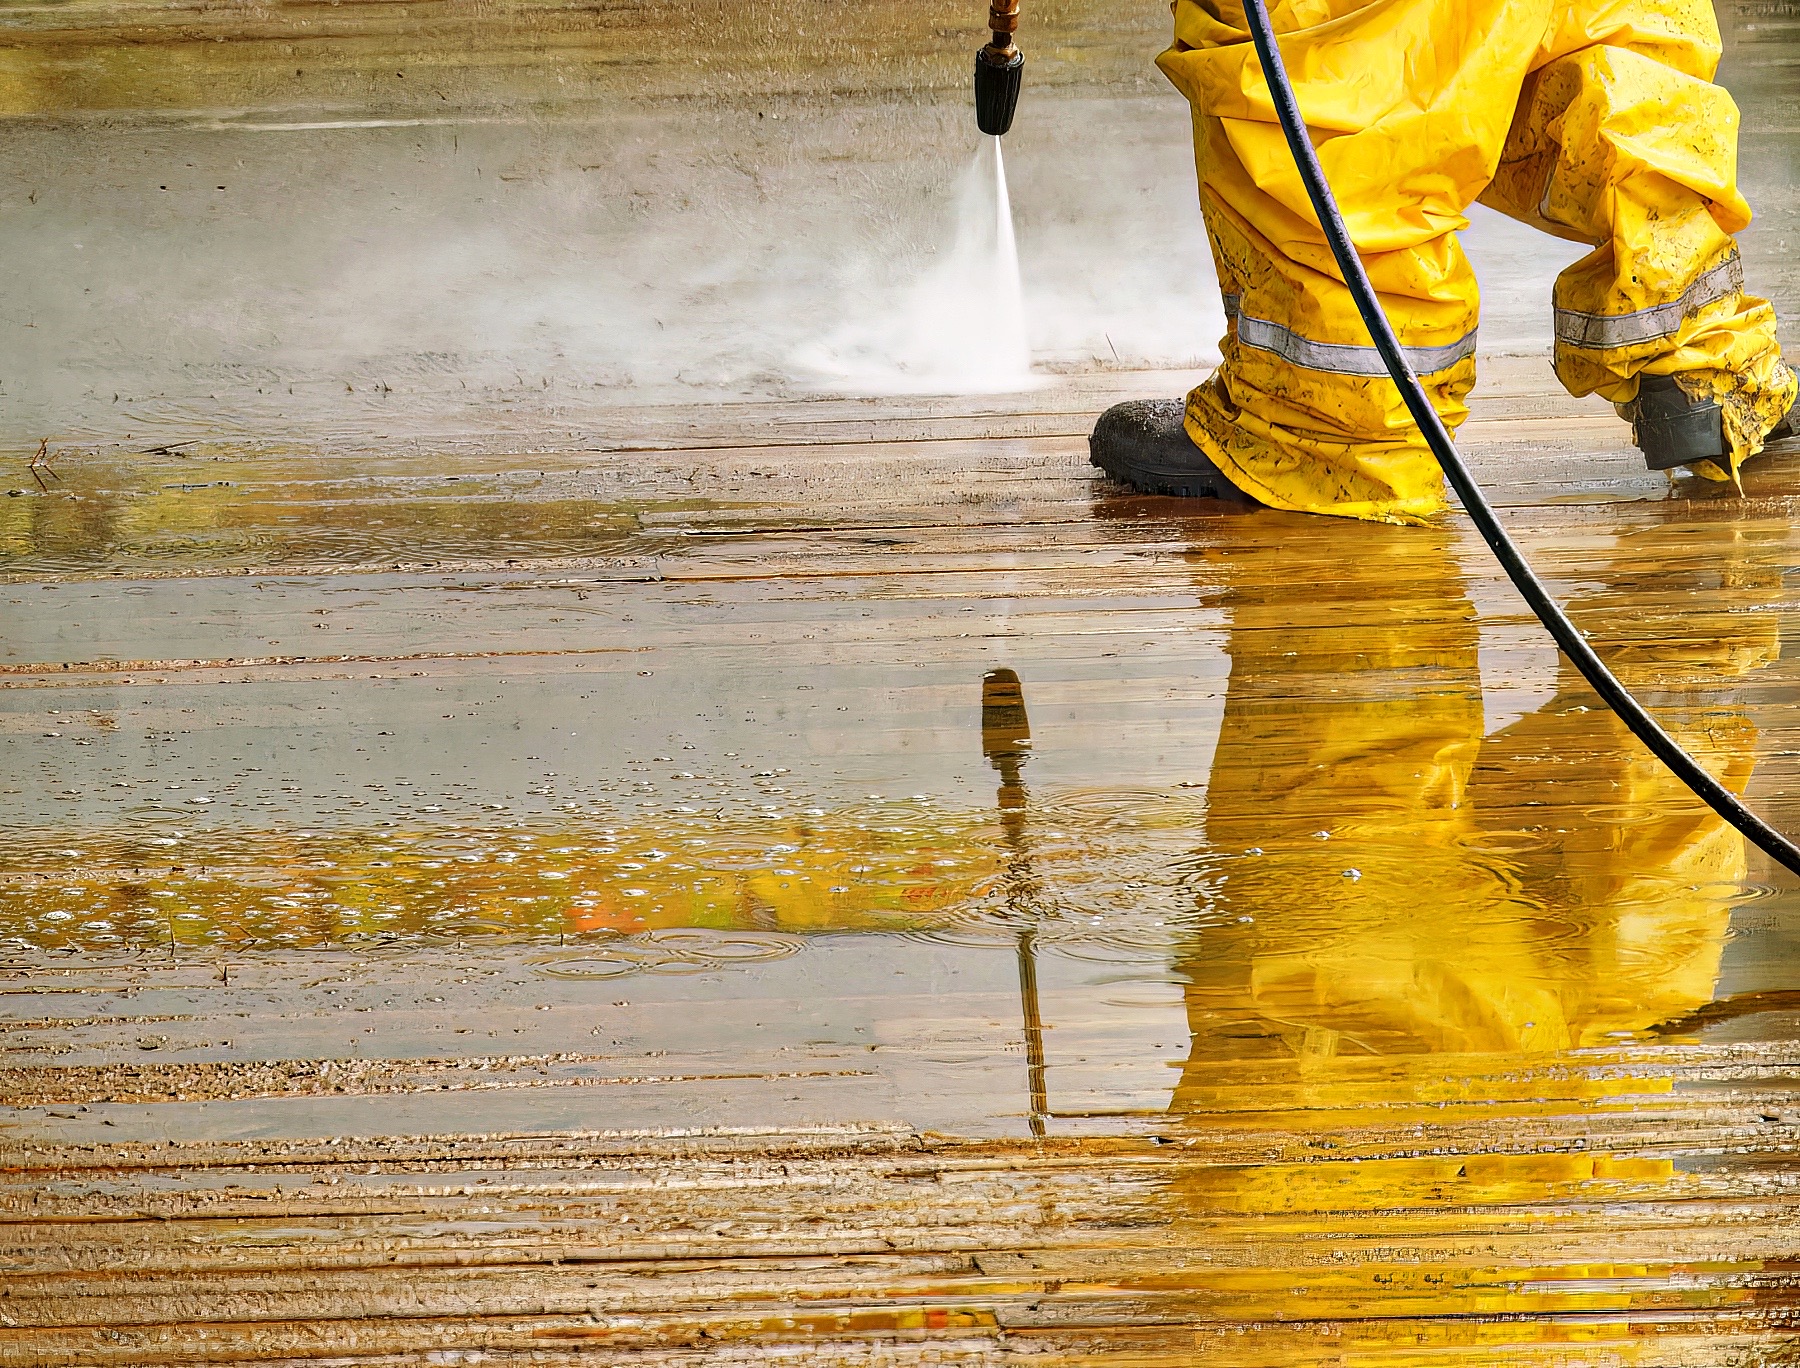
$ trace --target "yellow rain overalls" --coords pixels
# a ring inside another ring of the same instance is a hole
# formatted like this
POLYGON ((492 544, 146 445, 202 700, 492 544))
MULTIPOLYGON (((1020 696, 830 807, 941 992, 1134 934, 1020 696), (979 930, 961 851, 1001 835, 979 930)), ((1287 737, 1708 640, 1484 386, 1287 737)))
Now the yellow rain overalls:
MULTIPOLYGON (((1456 237, 1474 200, 1594 250, 1559 276, 1554 292, 1556 373, 1572 395, 1632 401, 1639 373, 1680 376, 1692 394, 1720 401, 1732 470, 1755 453, 1795 399, 1795 374, 1782 362, 1769 303, 1746 293, 1734 237, 1751 215, 1735 184, 1738 111, 1728 92, 1711 83, 1722 49, 1711 0, 1278 0, 1269 7, 1298 100, 1352 236, 1399 337, 1445 422, 1460 424, 1475 376, 1478 287, 1456 237)), ((1410 522, 1443 507, 1442 477, 1375 351, 1323 238, 1274 112, 1238 0, 1174 0, 1175 40, 1158 64, 1193 105, 1201 201, 1229 320, 1219 369, 1188 397, 1187 432, 1238 488, 1270 507, 1410 522)))

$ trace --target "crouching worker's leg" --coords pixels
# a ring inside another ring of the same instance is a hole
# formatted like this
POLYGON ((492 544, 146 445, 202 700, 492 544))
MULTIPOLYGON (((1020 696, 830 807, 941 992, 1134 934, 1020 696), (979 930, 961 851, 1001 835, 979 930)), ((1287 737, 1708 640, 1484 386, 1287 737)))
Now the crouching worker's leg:
POLYGON ((1562 273, 1555 287, 1556 370, 1574 396, 1598 393, 1618 405, 1653 470, 1686 465, 1721 479, 1771 440, 1784 436, 1797 384, 1776 343, 1774 312, 1766 301, 1748 293, 1733 234, 1747 225, 1751 215, 1736 183, 1738 112, 1729 94, 1711 82, 1721 49, 1711 6, 1683 0, 1586 0, 1559 8, 1526 86, 1500 167, 1484 202, 1559 235, 1596 245, 1594 251, 1562 273))
MULTIPOLYGON (((1179 432, 1163 411, 1108 416, 1095 432, 1093 460, 1115 478, 1153 492, 1177 492, 1183 464, 1272 507, 1393 521, 1414 521, 1442 508, 1442 476, 1372 344, 1317 222, 1280 127, 1238 7, 1223 0, 1177 0, 1175 43, 1159 64, 1193 104, 1201 202, 1229 320, 1219 369, 1189 396, 1179 432), (1121 441, 1134 425, 1157 440, 1121 441)), ((1302 23, 1298 5, 1271 6, 1301 106, 1348 226, 1396 331, 1446 423, 1460 424, 1473 378, 1478 297, 1473 274, 1456 238, 1465 210, 1491 176, 1542 31, 1517 2, 1405 0, 1364 6, 1320 24, 1302 23)))

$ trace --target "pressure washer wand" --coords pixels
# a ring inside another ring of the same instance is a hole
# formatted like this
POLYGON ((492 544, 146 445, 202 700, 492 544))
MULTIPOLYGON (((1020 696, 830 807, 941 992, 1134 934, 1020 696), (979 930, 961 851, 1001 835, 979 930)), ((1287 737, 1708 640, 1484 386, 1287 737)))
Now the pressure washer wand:
POLYGON ((1679 745, 1609 670, 1540 581, 1498 519, 1419 382, 1389 322, 1357 254, 1305 126, 1263 0, 1244 0, 1244 11, 1278 118, 1324 233, 1373 342, 1426 441, 1478 530, 1525 601, 1601 699, 1692 792, 1760 849, 1791 872, 1800 874, 1800 847, 1755 814, 1679 745))
POLYGON ((1019 0, 991 0, 989 23, 992 41, 978 51, 975 64, 974 91, 978 125, 982 133, 992 136, 1004 136, 1012 126, 1020 92, 1024 59, 1014 40, 1018 24, 1019 0))

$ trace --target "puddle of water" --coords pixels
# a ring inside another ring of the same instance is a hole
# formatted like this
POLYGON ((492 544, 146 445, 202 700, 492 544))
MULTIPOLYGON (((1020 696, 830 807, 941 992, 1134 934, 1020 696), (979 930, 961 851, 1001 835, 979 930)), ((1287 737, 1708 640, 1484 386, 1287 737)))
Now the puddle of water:
MULTIPOLYGON (((338 785, 343 800, 308 826, 259 825, 249 799, 288 805, 292 760, 216 782, 159 771, 157 736, 194 723, 158 714, 141 744, 110 714, 21 712, 12 740, 129 799, 128 822, 103 803, 79 824, 16 827, 0 883, 0 937, 20 951, 243 953, 261 949, 515 940, 578 950, 591 977, 678 968, 673 932, 791 936, 886 932, 956 945, 1002 946, 1028 932, 1045 954, 1144 966, 1189 994, 1197 1044, 1229 1060, 1351 1055, 1572 1050, 1689 1015, 1711 1001, 1726 969, 1734 909, 1783 927, 1794 901, 1754 873, 1741 840, 1669 779, 1573 677, 1558 675, 1496 731, 1487 731, 1476 615, 1456 540, 1445 531, 1311 527, 1317 547, 1269 521, 1226 527, 1189 559, 1221 622, 1229 670, 1208 774, 1179 785, 1071 784, 1054 751, 1082 727, 1032 731, 1029 678, 991 672, 975 732, 943 752, 917 753, 912 734, 943 731, 940 716, 903 717, 887 741, 923 781, 983 760, 997 794, 985 810, 960 797, 875 803, 846 800, 839 771, 869 685, 821 657, 804 705, 831 762, 788 775, 786 767, 694 750, 636 754, 669 701, 632 661, 615 707, 648 712, 592 756, 617 792, 603 797, 578 773, 533 784, 545 797, 507 817, 494 760, 482 760, 448 813, 441 780, 338 785), (1299 612, 1285 586, 1317 556, 1321 570, 1299 612)), ((1662 527, 1616 538, 1608 588, 1576 596, 1571 611, 1674 733, 1738 790, 1752 785, 1783 690, 1778 530, 1711 539, 1691 563, 1661 555, 1653 603, 1682 588, 1699 605, 1671 618, 1646 612, 1631 575, 1668 536, 1662 527)), ((503 749, 573 759, 569 740, 498 731, 503 749)), ((406 727, 430 726, 455 696, 430 680, 406 680, 425 710, 406 727)), ((497 679, 482 706, 502 723, 522 706, 524 681, 497 679)), ((189 761, 213 766, 246 746, 233 732, 189 761)), ((1105 773, 1091 748, 1077 767, 1105 773)))

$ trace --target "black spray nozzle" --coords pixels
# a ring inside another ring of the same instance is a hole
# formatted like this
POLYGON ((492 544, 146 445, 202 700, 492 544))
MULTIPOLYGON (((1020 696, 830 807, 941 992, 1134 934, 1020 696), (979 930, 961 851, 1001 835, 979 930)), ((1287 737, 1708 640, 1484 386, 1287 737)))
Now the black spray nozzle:
POLYGON ((1003 137, 1012 126, 1020 93, 1024 60, 1022 53, 1015 46, 1002 49, 989 46, 978 50, 975 64, 974 91, 978 126, 983 134, 1003 137))

